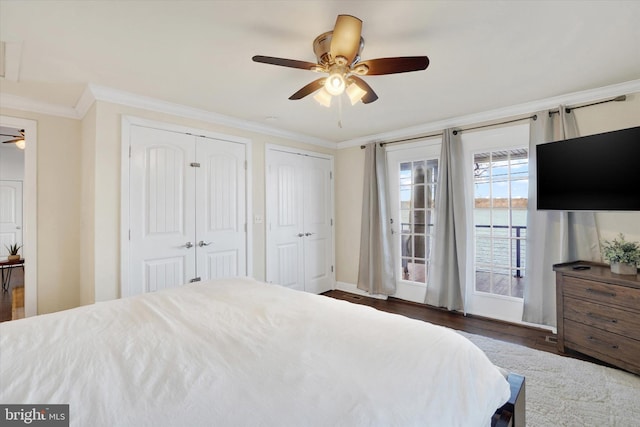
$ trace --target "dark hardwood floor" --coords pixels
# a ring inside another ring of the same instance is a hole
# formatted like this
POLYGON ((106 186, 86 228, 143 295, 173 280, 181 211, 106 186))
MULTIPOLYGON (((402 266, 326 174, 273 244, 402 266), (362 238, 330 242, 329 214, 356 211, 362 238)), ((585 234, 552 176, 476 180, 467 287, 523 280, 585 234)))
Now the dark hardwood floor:
POLYGON ((462 313, 449 311, 426 305, 406 301, 391 297, 386 300, 377 299, 361 296, 338 290, 331 290, 322 295, 359 304, 367 305, 382 311, 403 315, 415 319, 455 329, 504 341, 555 354, 589 361, 603 365, 604 363, 575 352, 565 353, 558 353, 556 346, 556 336, 549 330, 527 326, 471 315, 464 316, 462 313))
MULTIPOLYGON (((24 273, 22 268, 18 267, 12 269, 11 275, 11 279, 9 283, 9 288, 7 292, 0 290, 0 322, 11 320, 12 312, 12 290, 16 287, 20 286, 24 286, 24 273)), ((5 271, 5 276, 9 272, 5 271)))

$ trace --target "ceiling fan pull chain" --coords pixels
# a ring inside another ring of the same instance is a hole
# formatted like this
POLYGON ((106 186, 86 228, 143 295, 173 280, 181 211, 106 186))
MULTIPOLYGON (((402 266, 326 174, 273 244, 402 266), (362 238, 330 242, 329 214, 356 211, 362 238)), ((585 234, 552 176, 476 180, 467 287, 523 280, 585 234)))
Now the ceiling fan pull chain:
POLYGON ((341 128, 342 128, 342 96, 340 95, 336 97, 338 98, 338 127, 341 128))

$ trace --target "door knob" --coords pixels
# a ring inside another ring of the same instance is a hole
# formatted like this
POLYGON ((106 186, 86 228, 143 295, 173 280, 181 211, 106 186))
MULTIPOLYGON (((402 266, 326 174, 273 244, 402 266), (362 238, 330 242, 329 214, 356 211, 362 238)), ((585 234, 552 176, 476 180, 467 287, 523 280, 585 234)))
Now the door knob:
POLYGON ((201 240, 198 244, 198 246, 202 247, 204 246, 208 246, 213 243, 211 242, 206 242, 201 240))
POLYGON ((312 235, 316 233, 312 233, 308 232, 304 234, 306 237, 307 235, 307 237, 312 235))
POLYGON ((298 237, 302 237, 306 234, 302 233, 298 233, 297 235, 298 237))
POLYGON ((191 242, 190 242, 186 242, 185 244, 180 247, 183 247, 188 249, 194 246, 193 245, 191 242))

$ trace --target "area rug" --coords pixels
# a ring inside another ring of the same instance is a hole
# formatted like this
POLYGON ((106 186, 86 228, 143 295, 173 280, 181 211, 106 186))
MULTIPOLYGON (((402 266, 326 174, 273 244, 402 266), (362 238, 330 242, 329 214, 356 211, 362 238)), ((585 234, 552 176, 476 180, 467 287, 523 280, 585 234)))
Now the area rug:
POLYGON ((605 426, 636 427, 640 426, 640 377, 627 372, 545 352, 493 339, 458 331, 483 350, 494 364, 526 377, 526 424, 530 427, 571 426, 605 426))

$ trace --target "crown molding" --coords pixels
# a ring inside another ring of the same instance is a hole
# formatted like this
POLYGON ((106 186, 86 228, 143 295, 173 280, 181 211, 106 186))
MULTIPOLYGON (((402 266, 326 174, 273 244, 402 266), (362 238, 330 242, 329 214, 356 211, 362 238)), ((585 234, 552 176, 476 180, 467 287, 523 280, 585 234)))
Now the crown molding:
POLYGON ((396 140, 440 131, 447 128, 460 127, 508 119, 563 105, 575 106, 581 104, 632 93, 640 92, 640 79, 607 86, 570 93, 483 112, 451 118, 396 130, 343 141, 338 143, 276 128, 253 122, 143 96, 89 83, 74 108, 47 103, 9 94, 3 94, 0 98, 0 107, 74 119, 82 119, 96 101, 108 102, 210 123, 295 141, 331 149, 344 149, 372 142, 396 140))
POLYGON ((80 99, 78 110, 83 112, 82 117, 94 101, 103 101, 156 112, 169 114, 175 116, 202 121, 204 122, 282 138, 332 149, 337 149, 337 143, 314 137, 284 130, 241 119, 173 103, 93 84, 88 84, 87 89, 80 99))
POLYGON ((74 108, 39 101, 19 96, 3 93, 0 97, 0 107, 4 108, 37 113, 73 119, 78 119, 80 118, 74 108))
POLYGON ((451 118, 387 132, 344 141, 337 143, 339 150, 374 142, 396 140, 440 131, 444 129, 468 126, 514 118, 543 110, 556 108, 561 105, 575 106, 617 96, 640 92, 640 79, 607 86, 570 93, 511 106, 473 114, 451 118))

